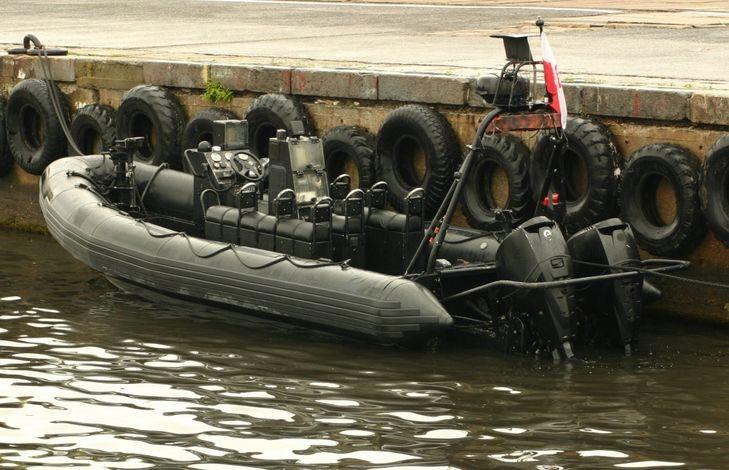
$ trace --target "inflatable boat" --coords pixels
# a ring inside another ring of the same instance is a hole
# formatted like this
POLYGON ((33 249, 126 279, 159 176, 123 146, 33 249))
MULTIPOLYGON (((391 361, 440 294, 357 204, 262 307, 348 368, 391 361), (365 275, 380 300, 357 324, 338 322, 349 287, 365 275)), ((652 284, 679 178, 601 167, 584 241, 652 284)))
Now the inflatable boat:
POLYGON ((620 345, 628 352, 636 340, 643 304, 661 293, 643 279, 650 274, 684 268, 688 263, 674 260, 641 260, 631 227, 614 218, 595 223, 565 238, 563 232, 565 205, 558 199, 565 183, 558 175, 553 156, 565 142, 559 84, 555 70, 544 101, 534 99, 541 92, 519 70, 544 64, 532 60, 525 36, 504 36, 509 61, 499 76, 479 80, 477 92, 494 108, 480 123, 473 142, 448 186, 397 192, 397 212, 388 207, 388 184, 382 180, 362 189, 352 187, 352 178, 345 174, 334 177, 326 166, 321 139, 308 134, 303 123, 294 121, 271 137, 264 156, 259 138, 253 150, 247 122, 228 119, 213 122, 212 138, 184 151, 183 172, 134 160, 149 144, 142 136, 117 140, 107 154, 63 158, 48 165, 40 178, 40 204, 50 233, 75 257, 130 291, 144 289, 175 297, 391 343, 422 341, 457 327, 479 333, 506 350, 548 353, 556 359, 574 357, 573 344, 605 340, 620 345), (537 207, 525 217, 506 210, 495 211, 494 222, 482 230, 450 226, 475 161, 484 155, 484 134, 498 130, 544 130, 554 149, 537 184, 537 207))
MULTIPOLYGON (((119 140, 108 155, 70 157, 51 162, 40 179, 40 204, 50 232, 68 252, 116 283, 172 296, 391 343, 421 341, 456 326, 475 327, 510 350, 549 351, 555 356, 572 357, 572 341, 586 339, 590 327, 628 347, 634 342, 643 301, 643 269, 630 228, 616 218, 594 225, 565 240, 557 223, 542 214, 512 228, 506 211, 502 228, 489 231, 449 227, 460 177, 428 226, 423 215, 423 190, 411 191, 403 214, 387 209, 387 184, 377 183, 366 191, 351 188, 347 174, 328 182, 319 138, 282 132, 270 140, 269 158, 259 158, 245 147, 246 121, 216 121, 216 145, 204 142, 184 154, 192 174, 133 161, 134 151, 144 143, 141 137, 119 140)), ((461 168, 467 171, 469 156, 461 168)))
MULTIPOLYGON (((101 156, 65 158, 52 163, 41 177, 40 200, 49 231, 72 255, 109 278, 162 293, 231 308, 244 309, 283 319, 321 325, 387 341, 401 341, 430 335, 452 324, 452 318, 431 292, 423 285, 404 278, 354 268, 343 262, 321 261, 292 254, 304 249, 321 249, 318 245, 329 244, 328 235, 320 242, 298 243, 304 228, 294 228, 290 238, 284 236, 284 222, 280 221, 276 231, 271 231, 266 241, 262 226, 258 241, 261 247, 268 242, 271 249, 231 244, 219 237, 219 228, 228 229, 226 216, 233 212, 214 205, 206 211, 205 230, 189 216, 196 212, 193 175, 139 163, 135 165, 136 182, 143 187, 153 180, 144 199, 147 210, 155 211, 157 215, 140 219, 114 205, 87 179, 114 175, 111 161, 101 156), (291 254, 279 254, 274 248, 291 254)), ((277 219, 262 217, 262 222, 270 222, 272 230, 277 219)))

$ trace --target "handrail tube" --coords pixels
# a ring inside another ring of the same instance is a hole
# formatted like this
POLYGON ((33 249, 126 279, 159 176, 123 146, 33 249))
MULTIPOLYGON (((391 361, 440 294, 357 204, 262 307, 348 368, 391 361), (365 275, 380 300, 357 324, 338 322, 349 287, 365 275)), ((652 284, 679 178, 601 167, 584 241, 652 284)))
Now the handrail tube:
POLYGON ((455 188, 453 192, 450 196, 447 209, 435 238, 426 266, 426 274, 431 274, 439 251, 449 226, 457 205, 473 160, 476 153, 482 149, 482 139, 485 132, 491 122, 504 111, 499 108, 494 108, 481 122, 477 130, 473 143, 468 152, 464 161, 456 175, 455 188))

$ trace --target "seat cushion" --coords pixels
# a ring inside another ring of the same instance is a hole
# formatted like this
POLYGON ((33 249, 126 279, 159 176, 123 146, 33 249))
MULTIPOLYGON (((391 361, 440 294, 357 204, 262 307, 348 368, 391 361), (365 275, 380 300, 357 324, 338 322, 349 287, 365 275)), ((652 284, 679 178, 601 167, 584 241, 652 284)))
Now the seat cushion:
POLYGON ((241 215, 241 211, 235 208, 230 208, 233 210, 226 211, 223 215, 222 220, 222 224, 231 227, 237 227, 240 215, 241 215))
POLYGON ((372 209, 367 214, 366 218, 368 227, 377 228, 389 231, 402 233, 422 230, 422 222, 419 216, 412 216, 408 219, 405 214, 382 209, 372 209), (410 227, 405 227, 407 222, 410 227))
POLYGON ((513 79, 506 77, 502 78, 496 75, 480 76, 476 81, 475 90, 476 93, 488 101, 494 101, 494 98, 497 102, 508 103, 513 89, 513 93, 512 102, 515 104, 522 101, 525 97, 529 95, 529 81, 520 76, 515 83, 513 79), (496 96, 497 92, 499 96, 496 96))
MULTIPOLYGON (((341 215, 332 214, 332 232, 336 234, 345 234, 345 222, 346 218, 341 215)), ((361 217, 355 216, 348 219, 349 233, 357 233, 361 232, 361 217)))
POLYGON ((260 212, 254 211, 249 212, 245 212, 241 214, 240 223, 240 227, 244 229, 254 230, 258 230, 260 223, 267 217, 271 217, 260 212))
POLYGON ((233 217, 237 217, 237 209, 233 207, 221 205, 213 205, 208 208, 205 214, 205 220, 211 222, 222 223, 224 218, 227 214, 232 213, 233 217))
MULTIPOLYGON (((301 241, 312 242, 314 239, 314 232, 315 224, 298 219, 288 218, 290 219, 280 219, 276 231, 275 235, 301 241)), ((320 241, 328 239, 329 235, 329 225, 323 224, 316 224, 316 239, 320 241)))

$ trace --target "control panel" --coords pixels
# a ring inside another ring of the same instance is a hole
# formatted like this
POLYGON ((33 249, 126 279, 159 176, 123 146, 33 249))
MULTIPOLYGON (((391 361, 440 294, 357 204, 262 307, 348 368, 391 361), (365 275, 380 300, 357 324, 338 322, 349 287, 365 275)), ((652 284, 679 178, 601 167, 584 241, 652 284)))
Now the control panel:
POLYGON ((224 150, 217 146, 208 146, 204 141, 198 148, 197 154, 202 157, 209 170, 209 175, 218 186, 228 186, 235 183, 239 178, 243 181, 255 182, 263 179, 267 165, 265 159, 260 159, 248 151, 242 150, 224 150))
POLYGON ((198 148, 198 156, 202 157, 203 162, 207 165, 209 173, 208 174, 212 181, 219 186, 228 186, 233 184, 236 178, 236 174, 230 162, 233 157, 232 152, 223 152, 219 146, 203 145, 208 143, 203 141, 198 148))

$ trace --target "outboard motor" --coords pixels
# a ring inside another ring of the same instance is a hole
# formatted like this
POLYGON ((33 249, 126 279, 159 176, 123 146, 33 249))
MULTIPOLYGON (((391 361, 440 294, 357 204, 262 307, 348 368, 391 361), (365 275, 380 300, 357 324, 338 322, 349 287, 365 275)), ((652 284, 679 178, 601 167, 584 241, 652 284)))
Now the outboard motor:
MULTIPOLYGON (((636 277, 592 283, 579 293, 585 324, 581 332, 588 338, 609 330, 625 348, 627 354, 631 352, 632 343, 636 340, 638 325, 642 311, 643 275, 634 276, 636 277)), ((568 247, 575 265, 575 273, 579 276, 590 276, 623 271, 606 268, 606 265, 623 267, 640 266, 640 257, 637 244, 632 231, 628 225, 618 218, 612 218, 590 226, 578 232, 569 239, 568 247), (583 264, 591 263, 596 265, 583 264)))
MULTIPOLYGON (((543 216, 538 216, 531 219, 521 225, 504 238, 497 251, 495 260, 499 278, 523 282, 546 282, 572 278, 572 264, 565 239, 556 223, 543 216)), ((568 359, 573 357, 571 343, 573 335, 572 330, 572 316, 574 301, 572 286, 563 287, 536 289, 519 289, 511 296, 513 308, 526 313, 538 336, 538 342, 552 352, 555 359, 559 359, 561 354, 568 359)))

